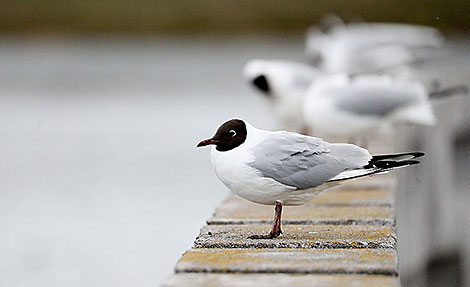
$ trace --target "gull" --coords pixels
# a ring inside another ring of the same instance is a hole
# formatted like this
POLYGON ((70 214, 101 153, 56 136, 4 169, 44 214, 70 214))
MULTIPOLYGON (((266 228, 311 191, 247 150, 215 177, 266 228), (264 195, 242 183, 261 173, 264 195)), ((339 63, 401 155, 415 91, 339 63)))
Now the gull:
POLYGON ((315 26, 307 32, 305 53, 320 69, 327 73, 338 73, 342 72, 353 73, 393 71, 397 67, 424 60, 430 59, 442 54, 442 50, 445 40, 441 33, 436 29, 426 26, 392 23, 353 23, 347 24, 342 23, 333 25, 325 31, 315 26))
POLYGON ((388 76, 370 75, 360 75, 353 77, 343 74, 324 76, 316 80, 310 87, 306 94, 303 105, 303 115, 305 123, 318 135, 325 137, 339 138, 343 140, 350 140, 356 137, 361 137, 390 128, 392 123, 399 121, 410 122, 418 124, 432 126, 436 121, 426 88, 420 82, 402 79, 396 79, 388 76))
POLYGON ((302 205, 308 202, 324 190, 338 185, 344 182, 355 178, 385 173, 391 170, 420 163, 414 159, 423 156, 423 152, 410 152, 397 154, 377 155, 372 156, 366 149, 350 144, 325 142, 321 139, 291 132, 279 131, 272 132, 258 129, 242 119, 233 119, 226 122, 219 127, 213 137, 200 142, 197 147, 212 145, 211 154, 211 160, 217 176, 226 187, 238 196, 255 203, 275 206, 275 212, 272 229, 268 235, 251 235, 249 239, 270 239, 281 235, 281 214, 283 205, 302 205))
POLYGON ((310 65, 286 60, 270 60, 254 59, 245 64, 243 74, 247 82, 261 94, 265 96, 273 111, 280 123, 281 129, 303 133, 307 130, 302 117, 302 103, 306 92, 315 79, 315 78, 322 74, 319 70, 310 65))

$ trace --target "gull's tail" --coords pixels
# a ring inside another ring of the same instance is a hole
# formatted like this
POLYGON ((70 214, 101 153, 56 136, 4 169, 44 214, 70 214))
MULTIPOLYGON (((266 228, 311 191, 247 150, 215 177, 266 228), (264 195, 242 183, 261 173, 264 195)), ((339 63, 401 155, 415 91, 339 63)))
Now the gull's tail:
POLYGON ((334 177, 327 182, 339 181, 377 174, 386 173, 392 170, 413 165, 420 163, 419 161, 414 159, 424 156, 426 154, 423 152, 408 152, 404 153, 400 153, 381 155, 374 155, 367 164, 363 168, 345 171, 334 177))
POLYGON ((416 164, 421 163, 415 159, 424 156, 424 152, 406 152, 408 153, 403 153, 380 155, 374 155, 367 165, 363 167, 366 169, 375 169, 379 172, 388 171, 394 169, 416 164))

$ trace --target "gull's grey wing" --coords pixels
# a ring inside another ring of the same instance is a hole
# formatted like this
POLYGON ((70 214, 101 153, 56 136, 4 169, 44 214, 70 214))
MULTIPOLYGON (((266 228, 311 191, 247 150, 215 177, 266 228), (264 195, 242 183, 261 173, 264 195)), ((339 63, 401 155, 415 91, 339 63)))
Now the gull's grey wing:
POLYGON ((264 177, 268 177, 286 185, 294 187, 298 189, 306 189, 318 186, 342 172, 346 170, 361 168, 366 165, 371 157, 369 153, 365 150, 356 146, 348 144, 330 144, 319 139, 286 132, 279 132, 269 136, 263 141, 252 149, 255 159, 249 165, 258 170, 264 177))
POLYGON ((288 83, 290 89, 297 89, 303 91, 307 90, 308 88, 313 82, 321 73, 318 69, 310 65, 298 62, 289 61, 283 60, 275 60, 270 62, 269 70, 274 78, 271 80, 276 80, 280 79, 284 80, 289 79, 288 83))
POLYGON ((393 112, 399 108, 412 104, 418 99, 418 91, 412 86, 408 89, 405 87, 385 87, 378 85, 356 85, 347 87, 340 87, 329 91, 330 95, 323 95, 326 96, 331 96, 335 98, 336 105, 338 109, 347 112, 357 115, 383 117, 393 112))

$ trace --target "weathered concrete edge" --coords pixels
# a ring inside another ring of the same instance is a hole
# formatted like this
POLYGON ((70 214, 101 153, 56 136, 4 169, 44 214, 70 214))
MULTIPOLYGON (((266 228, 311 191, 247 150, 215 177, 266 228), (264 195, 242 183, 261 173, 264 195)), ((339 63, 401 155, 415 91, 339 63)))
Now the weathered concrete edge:
MULTIPOLYGON (((360 202, 340 203, 315 203, 315 206, 322 207, 370 207, 377 206, 382 207, 380 206, 387 207, 392 207, 393 203, 389 201, 385 200, 371 200, 368 202, 360 202)), ((351 191, 349 192, 353 192, 355 191, 351 191)))
MULTIPOLYGON (((219 248, 223 249, 230 248, 245 248, 254 249, 259 248, 276 249, 280 248, 309 249, 396 249, 397 237, 394 227, 383 227, 390 230, 389 233, 379 238, 346 239, 346 238, 339 239, 333 238, 326 239, 322 238, 303 239, 299 238, 290 238, 282 236, 274 239, 260 240, 247 239, 248 233, 241 234, 232 230, 224 230, 228 227, 238 228, 242 225, 205 225, 200 229, 199 234, 194 241, 193 248, 219 248), (224 237, 214 235, 219 233, 223 234, 228 231, 238 235, 234 236, 224 237), (211 226, 216 229, 216 230, 211 229, 211 226)), ((267 231, 270 226, 266 226, 267 231)), ((363 232, 370 232, 365 230, 363 232)), ((379 227, 380 225, 375 226, 379 227)))
POLYGON ((189 286, 246 286, 253 286, 253 281, 258 286, 270 286, 274 287, 283 286, 362 286, 379 286, 396 287, 400 286, 398 276, 388 275, 354 274, 277 274, 267 273, 263 274, 217 273, 178 273, 170 276, 162 286, 166 287, 189 286))
MULTIPOLYGON (((380 219, 376 219, 370 218, 368 219, 351 219, 347 220, 341 219, 332 219, 310 220, 282 220, 282 224, 303 225, 380 225, 395 226, 395 218, 380 219)), ((262 225, 267 224, 272 224, 272 220, 254 219, 233 219, 227 218, 221 219, 212 217, 206 221, 207 225, 245 225, 258 224, 262 225)))
POLYGON ((388 268, 369 270, 353 271, 345 269, 341 270, 323 270, 319 269, 315 270, 294 270, 287 268, 280 268, 275 271, 265 270, 246 270, 242 268, 238 269, 234 268, 231 270, 227 270, 220 268, 205 268, 201 270, 190 268, 180 268, 175 270, 175 274, 186 273, 200 273, 205 274, 209 273, 220 274, 326 274, 330 275, 335 274, 351 274, 374 275, 384 275, 398 277, 398 274, 396 270, 388 269, 388 268))
POLYGON ((228 248, 241 249, 255 249, 259 248, 274 249, 366 249, 390 249, 394 250, 396 247, 396 238, 387 242, 379 242, 381 243, 356 241, 348 242, 336 242, 332 243, 328 242, 323 243, 319 242, 308 243, 270 242, 260 242, 238 243, 229 242, 225 243, 200 243, 196 240, 193 246, 194 249, 211 248, 217 248, 224 249, 228 248))

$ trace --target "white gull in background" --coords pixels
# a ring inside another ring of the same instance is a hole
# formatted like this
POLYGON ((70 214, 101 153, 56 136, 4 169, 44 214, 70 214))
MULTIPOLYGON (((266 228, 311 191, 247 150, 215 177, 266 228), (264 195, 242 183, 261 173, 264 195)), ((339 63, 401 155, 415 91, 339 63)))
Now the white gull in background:
POLYGON ((250 239, 268 239, 278 237, 281 233, 281 214, 283 205, 302 205, 308 202, 324 190, 338 185, 345 181, 360 177, 384 173, 390 170, 419 163, 414 159, 425 154, 416 152, 372 156, 366 149, 350 144, 337 143, 331 144, 320 139, 289 132, 280 131, 274 132, 257 129, 245 121, 237 119, 233 119, 222 124, 212 138, 200 142, 197 147, 214 145, 211 151, 211 160, 217 176, 225 186, 240 197, 259 204, 270 205, 275 205, 275 212, 272 230, 268 235, 251 235, 250 239))
POLYGON ((313 82, 322 72, 310 65, 291 61, 281 60, 265 60, 257 59, 249 61, 245 66, 243 73, 245 79, 249 82, 252 87, 265 96, 280 123, 282 129, 298 132, 305 132, 305 126, 302 116, 302 104, 306 91, 313 82))
POLYGON ((442 54, 444 42, 444 38, 438 30, 430 27, 406 24, 388 23, 337 23, 325 31, 318 27, 312 27, 307 33, 305 53, 320 68, 327 73, 335 73, 342 72, 351 73, 376 72, 396 69, 411 63, 432 58, 442 54))
POLYGON ((405 121, 425 125, 434 125, 435 119, 425 86, 418 82, 393 78, 388 76, 368 75, 361 75, 353 77, 343 74, 336 75, 322 76, 313 83, 306 94, 303 106, 303 114, 305 122, 316 134, 321 136, 349 141, 372 134, 379 130, 384 130, 395 121, 405 121))

